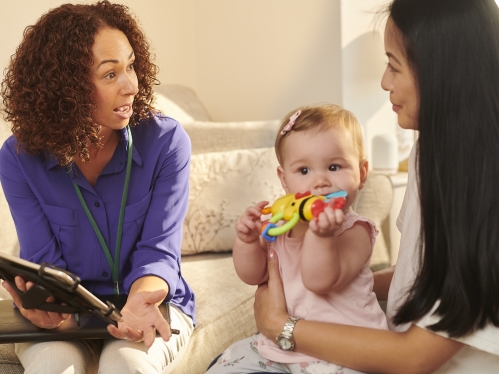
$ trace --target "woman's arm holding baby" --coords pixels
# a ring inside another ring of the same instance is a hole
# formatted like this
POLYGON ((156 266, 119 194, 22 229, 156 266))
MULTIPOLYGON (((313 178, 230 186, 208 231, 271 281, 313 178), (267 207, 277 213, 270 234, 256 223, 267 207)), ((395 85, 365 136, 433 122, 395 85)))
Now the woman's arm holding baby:
POLYGON ((269 202, 263 201, 254 206, 248 207, 244 213, 238 219, 235 224, 236 234, 236 238, 233 247, 233 259, 236 271, 241 280, 250 285, 259 285, 267 280, 267 258, 265 244, 261 238, 260 233, 262 224, 261 219, 261 209, 265 207, 269 202))
POLYGON ((372 246, 366 224, 359 222, 339 236, 334 236, 334 232, 343 221, 344 217, 342 210, 334 210, 328 207, 317 219, 310 222, 309 229, 305 235, 302 254, 301 269, 302 280, 306 288, 313 292, 321 294, 340 289, 349 283, 359 272, 365 264, 372 252, 372 246))
MULTIPOLYGON (((436 370, 461 349, 463 345, 456 341, 448 339, 414 325, 407 331, 403 333, 376 329, 303 320, 299 320, 293 332, 295 343, 295 351, 306 354, 353 369, 365 372, 396 373, 430 373, 436 370)), ((282 283, 279 272, 279 265, 274 250, 270 249, 268 265, 269 269, 269 278, 268 283, 260 285, 256 293, 254 308, 256 324, 259 331, 273 341, 280 334, 286 321, 290 316, 287 311, 282 283)))

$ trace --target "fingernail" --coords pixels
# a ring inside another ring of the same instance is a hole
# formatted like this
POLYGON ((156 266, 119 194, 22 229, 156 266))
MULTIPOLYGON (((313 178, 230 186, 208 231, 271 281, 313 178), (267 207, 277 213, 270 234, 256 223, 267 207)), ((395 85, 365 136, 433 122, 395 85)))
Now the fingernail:
POLYGON ((274 259, 275 255, 275 254, 273 249, 269 249, 268 254, 269 259, 272 260, 274 259))

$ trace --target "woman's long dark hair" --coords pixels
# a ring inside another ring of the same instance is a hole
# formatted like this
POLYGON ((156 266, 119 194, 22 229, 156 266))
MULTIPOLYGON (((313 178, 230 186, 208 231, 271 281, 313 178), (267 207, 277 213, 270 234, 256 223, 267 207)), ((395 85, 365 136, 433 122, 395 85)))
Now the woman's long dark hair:
POLYGON ((499 327, 499 9, 493 0, 394 0, 389 8, 389 15, 401 33, 409 61, 417 77, 420 95, 418 164, 422 222, 419 272, 406 301, 394 317, 394 323, 399 324, 417 320, 431 311, 435 303, 440 300, 436 313, 442 319, 429 327, 435 331, 445 331, 452 337, 458 337, 482 328, 489 323, 499 327))

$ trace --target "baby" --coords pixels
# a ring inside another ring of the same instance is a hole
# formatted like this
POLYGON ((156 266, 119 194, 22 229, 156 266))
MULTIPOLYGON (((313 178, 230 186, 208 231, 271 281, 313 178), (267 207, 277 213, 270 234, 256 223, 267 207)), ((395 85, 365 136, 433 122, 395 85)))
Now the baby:
POLYGON ((258 372, 295 373, 358 373, 352 370, 293 351, 294 344, 292 333, 295 324, 301 319, 320 321, 383 329, 387 329, 386 319, 372 291, 373 277, 369 264, 377 232, 374 224, 367 218, 358 215, 350 208, 359 192, 365 184, 368 172, 368 163, 366 159, 361 126, 353 114, 337 105, 326 104, 300 107, 287 115, 282 122, 275 143, 276 154, 280 165, 276 171, 286 194, 302 193, 308 190, 311 194, 325 196, 338 191, 346 192, 346 202, 340 210, 328 205, 319 215, 308 222, 300 221, 289 231, 270 244, 260 236, 262 224, 261 211, 269 203, 264 201, 247 208, 235 225, 237 235, 233 248, 234 264, 239 277, 248 284, 257 285, 267 280, 267 251, 271 246, 278 255, 288 311, 292 316, 285 325, 276 343, 260 334, 235 343, 225 351, 208 373, 247 373, 258 372))

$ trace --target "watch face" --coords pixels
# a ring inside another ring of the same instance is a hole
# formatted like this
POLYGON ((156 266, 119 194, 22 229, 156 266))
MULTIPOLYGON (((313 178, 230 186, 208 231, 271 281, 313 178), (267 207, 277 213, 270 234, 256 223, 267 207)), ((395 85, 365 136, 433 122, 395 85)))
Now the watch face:
POLYGON ((292 344, 290 340, 288 338, 284 337, 280 337, 278 341, 278 343, 281 349, 285 350, 289 350, 292 349, 292 344))

